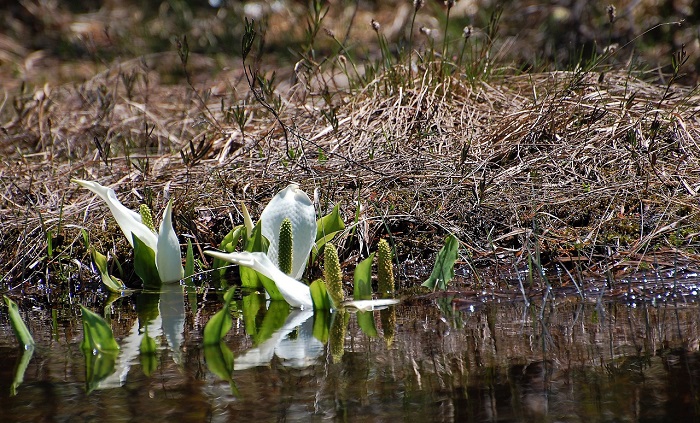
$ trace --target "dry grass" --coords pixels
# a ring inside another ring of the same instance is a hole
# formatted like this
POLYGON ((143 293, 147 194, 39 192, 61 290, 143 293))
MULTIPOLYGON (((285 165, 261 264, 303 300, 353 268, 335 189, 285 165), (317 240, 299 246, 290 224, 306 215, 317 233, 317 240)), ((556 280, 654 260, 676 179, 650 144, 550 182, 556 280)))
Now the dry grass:
POLYGON ((5 288, 46 281, 55 283, 91 275, 81 230, 86 228, 93 243, 128 266, 131 253, 104 206, 69 180, 78 177, 113 186, 127 206, 145 202, 159 211, 169 196, 175 197, 176 232, 194 240, 198 250, 217 245, 229 229, 242 221, 237 202, 244 200, 255 217, 275 191, 294 180, 310 193, 318 187, 323 213, 339 202, 347 223, 358 230, 354 237, 344 234, 346 258, 372 250, 379 237, 389 237, 396 247, 400 262, 428 266, 445 233, 455 233, 463 243, 463 258, 474 268, 496 264, 526 265, 533 256, 545 268, 558 264, 584 272, 633 271, 654 266, 688 266, 698 262, 700 227, 700 156, 697 94, 691 88, 652 85, 631 71, 580 71, 519 74, 508 70, 487 79, 469 82, 458 74, 443 76, 431 65, 417 68, 412 84, 396 84, 396 73, 382 73, 361 87, 345 88, 337 67, 315 68, 309 79, 289 71, 280 71, 273 95, 262 96, 276 109, 273 113, 253 97, 239 64, 222 73, 215 60, 192 53, 184 70, 176 52, 116 62, 85 82, 40 86, 10 96, 0 111, 3 121, 0 176, 0 274, 5 288), (236 124, 235 106, 246 112, 236 124))

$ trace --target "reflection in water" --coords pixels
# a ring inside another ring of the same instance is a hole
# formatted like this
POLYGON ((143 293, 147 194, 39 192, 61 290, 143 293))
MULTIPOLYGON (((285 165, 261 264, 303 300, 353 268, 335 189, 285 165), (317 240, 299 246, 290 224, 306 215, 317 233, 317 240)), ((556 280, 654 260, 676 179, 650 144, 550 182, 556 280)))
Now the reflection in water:
POLYGON ((183 340, 185 313, 183 286, 176 284, 163 284, 160 293, 139 293, 138 309, 139 319, 133 324, 129 333, 120 343, 120 351, 112 373, 97 383, 96 389, 107 389, 119 387, 125 384, 131 367, 139 362, 140 350, 145 335, 156 339, 164 335, 174 360, 178 365, 181 361, 181 347, 183 340))
MULTIPOLYGON (((75 320, 59 321, 58 337, 53 339, 50 325, 41 320, 29 322, 38 346, 15 396, 9 395, 14 378, 14 365, 21 357, 11 340, 8 322, 0 321, 0 353, 6 358, 0 366, 0 413, 6 421, 97 419, 107 414, 118 420, 162 420, 201 421, 325 419, 351 421, 541 421, 545 422, 616 421, 689 421, 698 419, 700 372, 698 306, 694 304, 652 306, 569 302, 526 305, 519 303, 482 305, 470 312, 454 312, 446 301, 443 313, 433 303, 397 306, 395 318, 373 314, 377 337, 369 337, 362 329, 356 315, 348 314, 341 344, 332 342, 332 319, 315 319, 310 312, 283 310, 253 299, 239 300, 231 311, 235 324, 219 349, 206 352, 201 344, 201 331, 208 318, 221 307, 218 299, 207 303, 200 297, 197 317, 186 312, 167 319, 165 292, 152 308, 152 300, 136 300, 138 313, 132 313, 132 303, 113 307, 112 324, 122 346, 111 390, 104 381, 99 389, 87 395, 84 389, 84 360, 78 348, 81 336, 75 320), (136 316, 152 338, 160 340, 155 369, 147 375, 138 360, 138 327, 134 330, 136 316), (336 361, 331 357, 334 345, 344 350, 336 361), (394 321, 393 334, 385 325, 394 321)), ((175 291, 172 311, 181 307, 182 291, 175 291)))
POLYGON ((244 370, 252 367, 269 365, 275 355, 281 359, 283 365, 292 367, 301 368, 311 365, 324 353, 324 345, 313 336, 313 310, 304 310, 294 309, 287 317, 282 327, 275 331, 269 338, 255 347, 236 357, 234 363, 234 370, 244 370), (295 337, 288 336, 296 330, 295 337))

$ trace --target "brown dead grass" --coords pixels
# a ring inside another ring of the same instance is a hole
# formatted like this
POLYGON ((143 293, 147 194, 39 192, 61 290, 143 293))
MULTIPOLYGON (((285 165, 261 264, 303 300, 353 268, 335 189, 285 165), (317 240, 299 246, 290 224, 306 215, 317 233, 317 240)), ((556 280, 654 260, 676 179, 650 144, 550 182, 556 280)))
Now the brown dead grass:
MULTIPOLYGON (((98 248, 128 265, 131 252, 106 210, 91 194, 70 183, 71 177, 95 180, 114 187, 125 204, 134 207, 144 201, 159 211, 170 196, 175 198, 176 232, 193 240, 198 251, 218 244, 227 231, 242 220, 237 204, 243 200, 257 217, 267 200, 290 181, 296 181, 309 193, 318 188, 323 213, 339 202, 347 223, 358 232, 353 237, 343 234, 346 258, 366 254, 381 236, 391 238, 401 263, 412 263, 425 272, 446 233, 455 233, 463 243, 463 258, 471 268, 494 264, 524 266, 532 256, 547 269, 557 264, 584 272, 632 271, 655 266, 690 266, 697 262, 700 231, 700 156, 697 93, 690 89, 652 85, 631 72, 557 72, 499 76, 473 83, 458 75, 440 80, 430 66, 417 72, 413 84, 395 90, 385 74, 358 90, 339 88, 324 100, 317 82, 310 83, 287 67, 278 71, 276 92, 282 97, 281 122, 251 95, 239 64, 222 73, 214 59, 192 54, 187 65, 190 85, 176 53, 158 53, 115 63, 85 82, 32 87, 6 101, 2 110, 4 138, 0 152, 0 272, 5 288, 54 278, 53 274, 84 277, 92 273, 80 230, 85 229, 98 248), (248 114, 242 130, 231 117, 229 106, 241 105, 248 114), (333 109, 337 118, 337 129, 322 114, 333 109), (47 233, 52 237, 53 254, 48 256, 47 233)), ((341 81, 335 73, 316 75, 320 81, 341 81)))

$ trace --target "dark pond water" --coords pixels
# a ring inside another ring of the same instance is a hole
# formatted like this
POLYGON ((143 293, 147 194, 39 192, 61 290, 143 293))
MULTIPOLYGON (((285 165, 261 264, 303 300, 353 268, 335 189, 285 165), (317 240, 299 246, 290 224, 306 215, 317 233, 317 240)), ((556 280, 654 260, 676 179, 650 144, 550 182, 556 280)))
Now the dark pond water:
POLYGON ((497 421, 501 422, 662 421, 695 421, 700 417, 700 316, 697 304, 688 301, 630 304, 562 299, 534 300, 529 306, 517 301, 475 302, 472 306, 446 298, 407 302, 388 310, 362 315, 348 314, 345 318, 295 311, 276 304, 267 306, 261 297, 244 297, 235 303, 233 327, 220 347, 202 347, 202 331, 207 320, 221 308, 221 294, 210 290, 187 294, 181 286, 172 286, 160 295, 135 294, 92 309, 108 317, 122 350, 112 362, 87 360, 80 348, 82 329, 78 306, 68 304, 54 309, 22 307, 38 346, 30 358, 18 350, 5 312, 0 317, 0 421, 322 421, 497 421), (158 347, 156 355, 138 355, 145 325, 158 347), (26 368, 22 382, 17 379, 18 369, 26 368))

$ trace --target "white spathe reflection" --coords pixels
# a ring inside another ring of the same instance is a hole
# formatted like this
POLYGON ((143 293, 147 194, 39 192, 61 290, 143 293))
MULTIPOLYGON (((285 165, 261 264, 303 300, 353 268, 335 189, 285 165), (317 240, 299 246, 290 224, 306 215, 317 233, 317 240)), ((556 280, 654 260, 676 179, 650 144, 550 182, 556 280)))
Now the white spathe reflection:
MULTIPOLYGON (((156 340, 164 335, 175 363, 180 365, 182 356, 181 346, 184 338, 185 309, 184 302, 184 286, 177 284, 162 284, 158 306, 159 314, 147 323, 148 336, 156 340)), ((120 349, 114 372, 98 384, 97 389, 107 389, 120 387, 125 385, 131 366, 139 363, 140 347, 146 332, 146 327, 141 327, 138 319, 133 325, 128 335, 119 343, 120 349)))
POLYGON ((234 360, 234 370, 245 370, 253 367, 269 365, 275 355, 280 358, 284 366, 299 368, 307 367, 315 362, 323 354, 324 345, 313 336, 313 310, 304 310, 294 309, 288 316, 283 326, 279 329, 268 339, 257 346, 249 350, 234 360), (290 339, 289 335, 298 327, 297 336, 290 339))
POLYGON ((159 305, 162 333, 164 334, 174 360, 177 364, 181 364, 181 360, 182 354, 181 347, 184 337, 185 307, 184 300, 184 286, 177 284, 164 284, 161 288, 161 292, 159 305))

